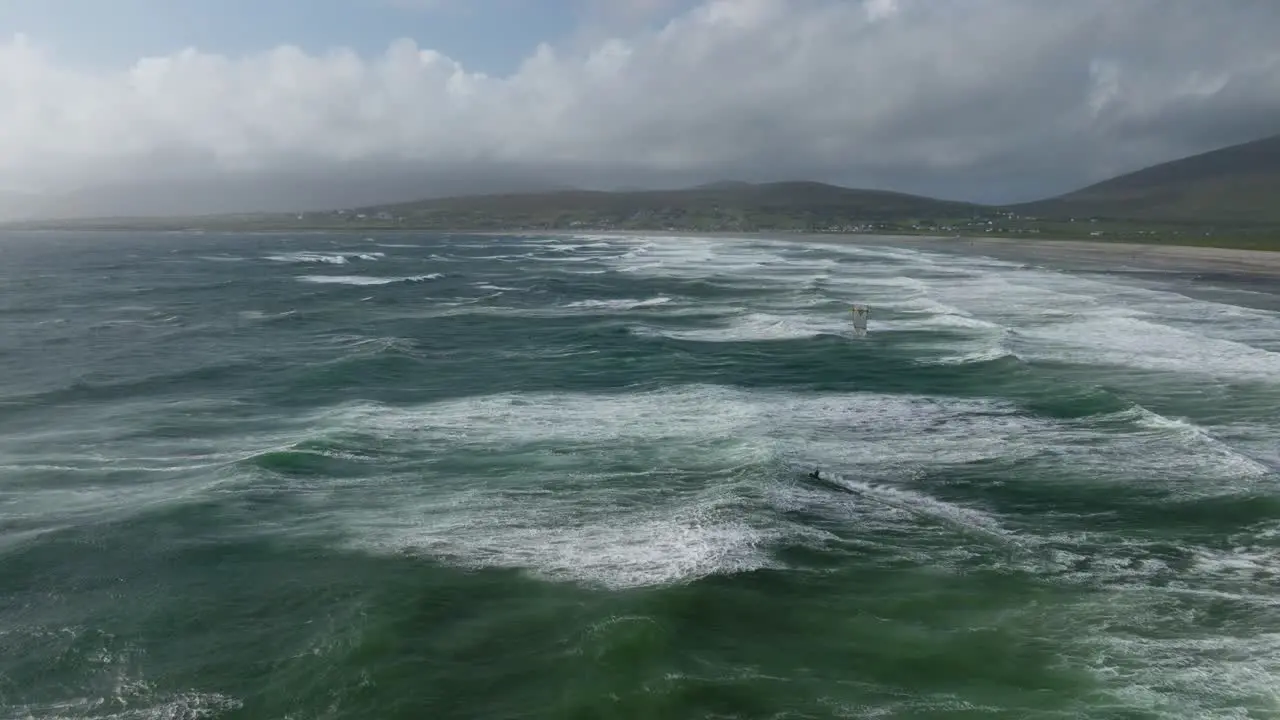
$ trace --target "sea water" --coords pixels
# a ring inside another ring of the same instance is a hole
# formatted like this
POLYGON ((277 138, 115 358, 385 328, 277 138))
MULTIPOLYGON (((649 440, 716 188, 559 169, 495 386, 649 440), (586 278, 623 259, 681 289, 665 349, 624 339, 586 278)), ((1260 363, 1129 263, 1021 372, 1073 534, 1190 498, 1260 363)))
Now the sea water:
POLYGON ((888 237, 841 245, 734 238, 604 235, 13 233, 0 237, 0 716, 8 718, 1236 718, 1276 716, 1280 665, 1280 315, 1265 288, 1163 275, 1083 273, 898 246, 888 237), (852 332, 853 304, 872 309, 865 338, 852 332))

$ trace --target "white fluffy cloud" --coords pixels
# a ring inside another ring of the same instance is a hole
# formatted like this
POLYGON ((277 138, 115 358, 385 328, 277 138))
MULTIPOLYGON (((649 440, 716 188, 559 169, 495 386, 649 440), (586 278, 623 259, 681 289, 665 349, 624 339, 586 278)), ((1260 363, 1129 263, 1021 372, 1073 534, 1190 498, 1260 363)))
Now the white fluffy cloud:
MULTIPOLYGON (((975 199, 1054 192, 1134 167, 1280 130, 1280 4, 1269 0, 871 0, 711 0, 675 18, 659 30, 595 43, 586 53, 541 46, 509 77, 488 77, 404 38, 375 58, 342 52, 312 55, 288 46, 236 58, 187 50, 170 56, 142 58, 125 70, 92 73, 62 64, 31 38, 0 40, 0 188, 64 192, 84 185, 283 177, 282 173, 366 184, 381 173, 446 178, 467 169, 494 179, 509 174, 580 184, 688 182, 730 177, 749 179, 810 178, 975 199)), ((293 185, 277 188, 277 201, 297 205, 309 196, 293 185)))

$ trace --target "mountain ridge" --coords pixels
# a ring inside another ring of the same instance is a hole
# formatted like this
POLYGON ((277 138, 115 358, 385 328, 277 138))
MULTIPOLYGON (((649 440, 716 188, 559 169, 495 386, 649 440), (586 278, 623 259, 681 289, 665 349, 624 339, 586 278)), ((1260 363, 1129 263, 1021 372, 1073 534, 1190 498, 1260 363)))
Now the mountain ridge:
POLYGON ((1006 207, 1023 214, 1062 219, 1068 217, 1100 217, 1139 221, 1259 222, 1280 223, 1280 204, 1274 201, 1280 193, 1280 134, 1158 163, 1104 180, 1058 196, 1006 207))
POLYGON ((1280 134, 1147 166, 1055 197, 1023 203, 996 205, 945 199, 890 190, 848 187, 804 179, 757 183, 723 179, 678 189, 589 190, 566 187, 433 196, 416 200, 365 204, 339 209, 294 212, 224 213, 167 217, 113 217, 61 218, 5 224, 11 228, 159 228, 269 226, 282 228, 363 226, 469 230, 574 228, 720 230, 725 231, 870 229, 892 223, 953 229, 954 221, 965 221, 969 230, 978 222, 1021 217, 1064 222, 1088 218, 1126 222, 1178 224, 1214 223, 1280 226, 1280 205, 1273 201, 1280 193, 1280 138, 1280 134))

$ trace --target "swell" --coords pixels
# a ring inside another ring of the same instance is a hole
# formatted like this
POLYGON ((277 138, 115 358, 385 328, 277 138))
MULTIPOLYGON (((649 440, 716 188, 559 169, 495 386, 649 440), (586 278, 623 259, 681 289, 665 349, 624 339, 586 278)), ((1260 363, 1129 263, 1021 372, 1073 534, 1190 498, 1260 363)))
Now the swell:
POLYGON ((203 388, 221 392, 233 388, 243 389, 255 384, 272 371, 281 369, 283 363, 274 364, 266 357, 215 362, 192 368, 169 372, 159 372, 125 380, 108 380, 78 379, 58 388, 30 393, 10 395, 0 400, 0 408, 6 414, 40 410, 53 406, 111 402, 142 397, 150 397, 159 400, 166 397, 187 397, 203 388), (256 378, 254 382, 245 382, 248 377, 256 378))
MULTIPOLYGON (((1085 701, 1136 715, 1159 704, 1187 715, 1261 691, 1275 653, 1263 634, 1277 560, 1275 475, 1246 445, 1272 436, 1233 428, 1230 404, 1183 413, 1164 391, 1088 363, 1075 373, 1047 353, 981 359, 1010 320, 975 304, 1013 301, 955 273, 901 259, 878 289, 858 285, 821 262, 777 263, 743 243, 707 254, 679 239, 623 260, 627 284, 551 282, 461 267, 468 281, 537 288, 501 300, 550 315, 434 317, 436 284, 322 293, 291 280, 300 268, 278 265, 252 302, 290 292, 316 324, 287 323, 244 339, 253 356, 200 362, 231 371, 202 379, 170 366, 159 383, 110 381, 38 419, 48 427, 93 421, 103 442, 85 443, 74 472, 63 473, 14 435, 5 472, 28 477, 19 500, 47 480, 80 486, 25 507, 24 534, 7 546, 0 580, 23 627, 45 627, 50 638, 21 635, 19 659, 1 659, 12 686, 41 688, 15 704, 40 716, 102 709, 45 699, 127 690, 129 711, 195 715, 218 710, 210 685, 244 698, 249 715, 324 714, 340 698, 355 715, 386 698, 496 716, 538 706, 606 716, 622 701, 656 715, 737 715, 977 712, 1031 716, 1046 708, 1086 716, 1085 701), (947 297, 902 313, 855 341, 823 325, 845 297, 898 293, 906 272, 947 297), (738 303, 745 337, 707 341, 725 311, 675 315, 697 295, 681 290, 735 275, 734 287, 755 286, 738 303), (149 481, 144 456, 181 467, 136 496, 122 486, 149 481), (232 395, 245 402, 233 408, 195 408, 166 400, 232 395), (254 674, 232 675, 251 656, 277 669, 269 689, 254 674), (815 464, 844 480, 838 488, 804 483, 815 464), (183 433, 218 452, 191 458, 183 433), (402 671, 423 653, 446 661, 402 671), (120 634, 118 642, 82 629, 98 625, 120 634)), ((414 276, 422 267, 390 256, 374 265, 388 276, 414 276)), ((1174 357, 1165 356, 1170 382, 1182 382, 1174 357)), ((1256 425, 1267 420, 1261 400, 1249 412, 1256 425)), ((219 351, 217 342, 192 346, 192 355, 219 351)), ((1098 347, 1074 348, 1078 360, 1098 356, 1098 347)))

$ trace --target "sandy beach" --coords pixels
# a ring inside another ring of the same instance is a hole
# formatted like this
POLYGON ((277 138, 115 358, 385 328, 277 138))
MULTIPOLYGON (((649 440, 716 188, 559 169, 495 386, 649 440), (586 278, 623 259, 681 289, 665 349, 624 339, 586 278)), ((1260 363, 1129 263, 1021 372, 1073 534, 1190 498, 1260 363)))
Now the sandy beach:
MULTIPOLYGON (((895 236, 890 240, 894 244, 990 256, 998 259, 1031 263, 1050 263, 1059 267, 1086 270, 1164 271, 1213 274, 1222 273, 1273 278, 1280 278, 1280 252, 1209 247, 1084 241, 1076 240, 1028 240, 997 238, 930 238, 914 236, 895 236)), ((814 240, 844 242, 843 238, 828 238, 814 235, 814 240)))

